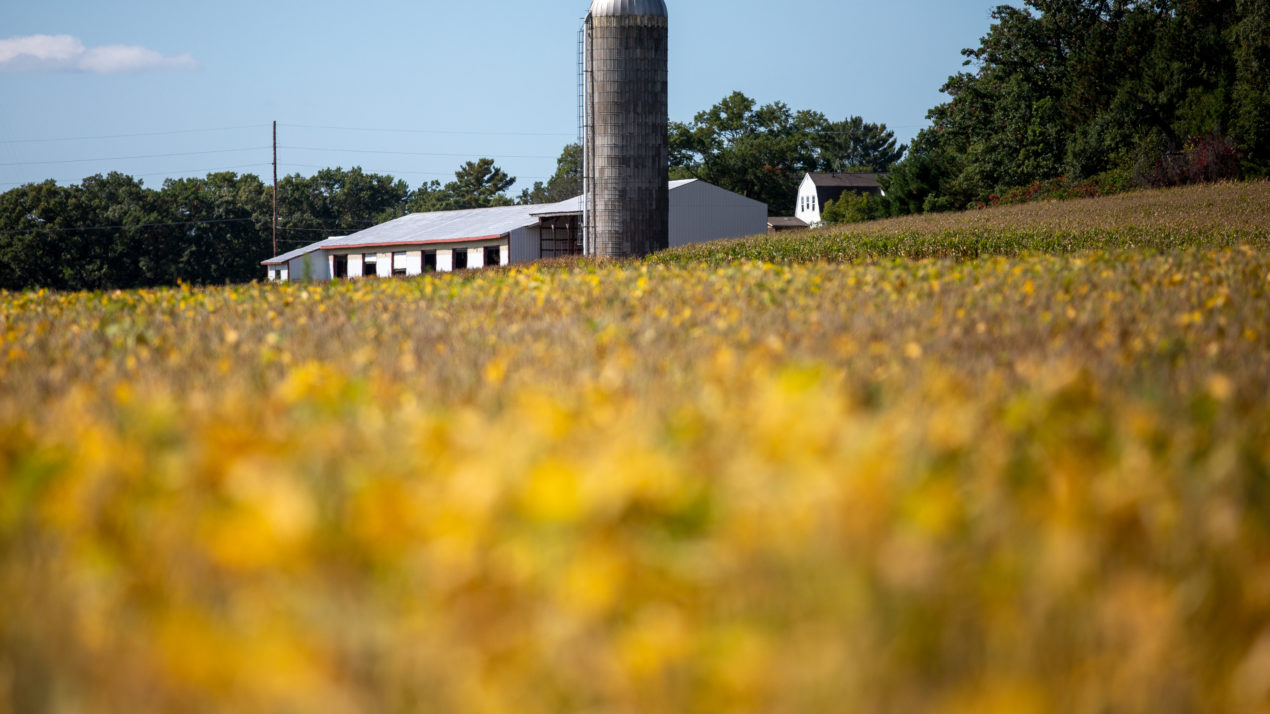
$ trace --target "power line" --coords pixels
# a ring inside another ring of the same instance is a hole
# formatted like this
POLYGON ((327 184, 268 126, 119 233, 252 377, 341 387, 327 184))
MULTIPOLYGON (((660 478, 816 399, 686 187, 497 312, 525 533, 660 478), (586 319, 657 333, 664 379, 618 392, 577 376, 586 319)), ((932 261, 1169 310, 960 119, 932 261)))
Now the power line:
POLYGON ((175 174, 210 173, 258 167, 265 166, 269 166, 268 162, 262 163, 247 164, 206 169, 194 169, 175 171, 154 172, 145 174, 131 174, 135 177, 160 176, 170 176, 175 174))
POLYGON ((26 166, 59 164, 88 163, 102 161, 117 161, 139 159, 161 158, 230 153, 252 151, 266 151, 268 147, 251 147, 247 148, 215 150, 191 152, 182 152, 159 154, 93 158, 26 162, 0 163, 0 167, 26 166))
POLYGON ((526 136, 549 137, 572 136, 568 133, 554 132, 503 132, 459 130, 423 129, 401 129, 369 128, 291 124, 287 123, 281 126, 307 129, 380 133, 436 134, 447 135, 492 136, 526 136))
MULTIPOLYGON (((254 218, 218 219, 177 222, 159 222, 125 225, 84 226, 65 228, 57 228, 33 227, 29 229, 0 231, 0 235, 26 234, 39 232, 48 233, 67 233, 93 231, 166 227, 184 227, 196 225, 211 225, 250 222, 258 220, 254 218)), ((365 229, 350 226, 340 227, 305 228, 280 225, 279 231, 310 232, 324 233, 355 232, 365 229)), ((288 240, 279 239, 279 242, 306 242, 292 239, 288 240)), ((373 221, 363 221, 372 226, 377 224, 373 221)))
MULTIPOLYGON (((394 170, 378 170, 369 172, 384 175, 395 175, 399 174, 410 175, 439 176, 437 177, 453 177, 455 172, 428 172, 405 170, 398 171, 394 170)), ((332 168, 333 167, 320 165, 288 162, 284 162, 279 165, 290 167, 316 169, 320 170, 332 168)), ((552 178, 547 176, 517 176, 516 179, 534 179, 541 180, 552 178)))
POLYGON ((249 129, 259 129, 262 125, 242 125, 244 126, 164 131, 109 135, 54 138, 37 138, 0 140, 0 144, 35 143, 47 143, 112 139, 178 135, 249 129))
MULTIPOLYGON (((134 178, 143 178, 157 176, 169 177, 184 174, 207 174, 225 171, 246 169, 271 166, 268 162, 206 168, 195 168, 179 170, 162 171, 127 175, 134 178)), ((416 175, 446 177, 454 176, 454 172, 428 172, 405 170, 376 170, 368 173, 391 176, 400 175, 416 175)), ((322 170, 334 168, 328 165, 306 164, 288 162, 280 165, 292 168, 301 168, 322 170)), ((0 183, 0 187, 12 187, 38 184, 51 179, 0 183)), ((516 176, 521 180, 546 180, 552 178, 547 176, 516 176)))
MULTIPOLYGON (((284 146, 278 148, 303 151, 317 151, 326 152, 375 154, 412 156, 422 156, 452 158, 469 158, 482 152, 456 153, 414 152, 381 150, 324 148, 297 146, 284 146)), ((506 154, 491 158, 502 159, 552 159, 557 157, 542 155, 519 155, 506 154)))
POLYGON ((162 227, 180 227, 194 225, 203 225, 248 222, 257 220, 253 218, 240 218, 236 219, 215 219, 180 222, 161 222, 126 225, 84 226, 68 228, 54 228, 36 227, 26 230, 18 230, 0 231, 0 233, 7 235, 38 232, 66 233, 71 232, 162 227))

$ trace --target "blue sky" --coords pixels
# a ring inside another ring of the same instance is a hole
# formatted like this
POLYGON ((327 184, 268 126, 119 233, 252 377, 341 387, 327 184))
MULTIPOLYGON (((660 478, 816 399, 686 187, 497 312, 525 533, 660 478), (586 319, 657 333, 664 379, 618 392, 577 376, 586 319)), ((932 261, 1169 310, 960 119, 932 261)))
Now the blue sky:
MULTIPOLYGON (((488 155, 519 180, 512 193, 552 174, 562 146, 577 137, 576 39, 589 0, 384 1, 222 0, 214 3, 179 0, 10 0, 0 5, 0 191, 45 178, 74 184, 86 176, 118 170, 158 188, 166 177, 200 176, 217 169, 270 177, 270 121, 279 122, 279 174, 310 174, 325 166, 355 166, 405 179, 413 188, 430 179, 448 180, 463 161, 488 155)), ((683 122, 737 89, 763 103, 782 101, 794 109, 815 109, 834 119, 855 115, 886 124, 905 142, 926 124, 925 111, 946 98, 937 91, 947 76, 961 69, 960 49, 977 45, 999 0, 808 0, 798 4, 769 0, 667 0, 671 20, 670 115, 683 122)))

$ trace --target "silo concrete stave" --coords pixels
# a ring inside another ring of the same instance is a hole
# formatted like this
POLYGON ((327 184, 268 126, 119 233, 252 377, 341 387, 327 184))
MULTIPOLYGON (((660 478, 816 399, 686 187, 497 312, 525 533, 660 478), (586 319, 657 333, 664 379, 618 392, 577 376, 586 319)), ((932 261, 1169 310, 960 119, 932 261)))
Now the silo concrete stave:
POLYGON ((663 0, 594 0, 586 21, 586 78, 585 177, 587 200, 586 252, 591 255, 617 257, 647 254, 669 246, 668 145, 668 14, 663 0))

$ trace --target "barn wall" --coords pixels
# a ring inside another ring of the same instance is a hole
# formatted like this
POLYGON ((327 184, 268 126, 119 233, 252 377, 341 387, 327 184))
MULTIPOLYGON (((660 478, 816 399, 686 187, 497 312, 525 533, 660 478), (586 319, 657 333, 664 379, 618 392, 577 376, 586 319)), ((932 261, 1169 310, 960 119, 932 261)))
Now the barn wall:
POLYGON ((670 192, 670 246, 675 247, 698 242, 755 235, 766 233, 768 212, 765 204, 700 181, 696 181, 677 187, 670 192))
POLYGON ((298 281, 305 280, 330 280, 329 264, 325 253, 319 249, 309 253, 290 260, 287 266, 290 279, 298 281))
POLYGON ((540 231, 536 228, 520 228, 512 231, 509 236, 509 263, 522 263, 534 261, 540 258, 540 231))

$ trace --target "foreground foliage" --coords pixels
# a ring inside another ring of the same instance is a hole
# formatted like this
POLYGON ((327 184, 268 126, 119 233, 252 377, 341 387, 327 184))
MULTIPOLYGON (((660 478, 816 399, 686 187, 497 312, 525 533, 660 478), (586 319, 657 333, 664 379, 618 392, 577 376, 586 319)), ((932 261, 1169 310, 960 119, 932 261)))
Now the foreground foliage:
POLYGON ((1176 246, 853 264, 615 265, 520 269, 392 281, 97 293, 0 294, 0 712, 218 711, 259 712, 456 711, 1265 712, 1270 704, 1270 357, 1270 256, 1261 233, 1242 246, 1216 228, 1176 246))

